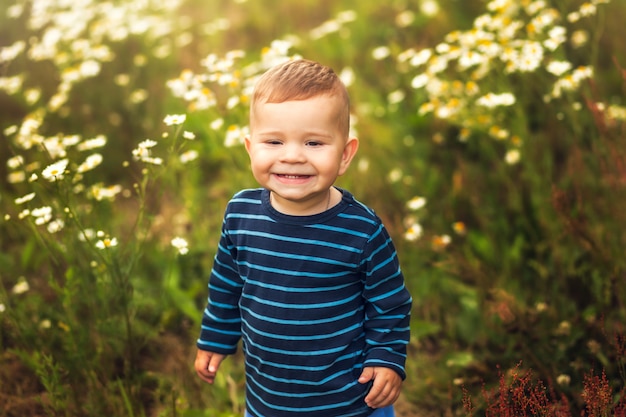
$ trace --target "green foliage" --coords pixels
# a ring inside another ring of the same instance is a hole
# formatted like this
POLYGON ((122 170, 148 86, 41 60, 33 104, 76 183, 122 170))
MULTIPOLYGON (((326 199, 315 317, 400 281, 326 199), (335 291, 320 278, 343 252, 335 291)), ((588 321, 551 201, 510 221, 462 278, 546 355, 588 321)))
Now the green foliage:
MULTIPOLYGON (((584 397, 594 386, 614 396, 614 415, 626 384, 624 335, 626 282, 625 145, 626 52, 622 44, 626 7, 620 1, 391 1, 291 1, 48 2, 33 0, 0 5, 0 155, 0 171, 0 345, 0 366, 21 363, 21 385, 43 399, 28 411, 19 409, 9 374, 0 371, 0 405, 25 415, 43 407, 48 415, 239 416, 243 410, 243 372, 240 356, 224 362, 214 387, 206 388, 193 374, 194 339, 206 298, 206 285, 227 199, 238 189, 255 186, 241 142, 247 131, 247 100, 256 77, 276 62, 297 56, 319 60, 336 68, 350 89, 360 150, 352 168, 339 182, 379 213, 393 236, 414 302, 411 346, 404 392, 406 400, 421 407, 460 414, 467 394, 478 399, 485 385, 500 388, 511 382, 516 394, 534 391, 527 373, 517 373, 520 362, 567 402, 571 414, 593 413, 584 397)), ((488 400, 473 406, 472 412, 495 412, 488 400)))

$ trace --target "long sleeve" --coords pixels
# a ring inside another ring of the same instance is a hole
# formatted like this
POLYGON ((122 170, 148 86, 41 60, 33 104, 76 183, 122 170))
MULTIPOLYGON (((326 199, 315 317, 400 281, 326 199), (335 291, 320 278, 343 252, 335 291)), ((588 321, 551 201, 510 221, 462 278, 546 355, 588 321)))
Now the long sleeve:
POLYGON ((367 346, 365 357, 364 366, 380 366, 394 369, 404 380, 406 376, 404 368, 406 359, 406 349, 409 339, 409 322, 412 299, 404 284, 404 280, 399 265, 395 249, 389 236, 384 227, 380 225, 378 230, 369 240, 364 263, 366 278, 364 294, 365 302, 365 334, 367 346))
POLYGON ((224 354, 230 354, 236 351, 238 342, 241 337, 241 319, 238 305, 243 284, 235 263, 236 249, 232 244, 228 236, 224 222, 221 236, 209 281, 209 294, 208 305, 204 311, 200 335, 197 344, 198 349, 224 354))
POLYGON ((357 382, 364 366, 377 366, 391 368, 404 378, 411 298, 405 287, 394 247, 380 220, 373 211, 360 203, 344 190, 341 203, 324 212, 310 216, 291 216, 278 212, 271 206, 269 190, 243 190, 234 196, 227 208, 220 241, 209 283, 209 303, 204 313, 198 348, 224 354, 234 353, 240 337, 245 360, 246 382, 246 408, 252 416, 292 417, 296 416, 369 416, 372 411, 365 402, 370 385, 357 382))

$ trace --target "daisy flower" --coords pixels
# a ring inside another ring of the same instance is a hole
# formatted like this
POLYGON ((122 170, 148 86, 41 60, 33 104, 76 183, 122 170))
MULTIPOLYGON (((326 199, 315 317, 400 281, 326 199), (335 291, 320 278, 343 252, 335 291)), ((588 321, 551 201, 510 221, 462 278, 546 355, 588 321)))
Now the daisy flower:
POLYGON ((67 167, 69 160, 67 159, 63 159, 50 165, 43 170, 42 175, 46 180, 53 182, 62 179, 65 171, 67 167))
POLYGON ((168 126, 179 125, 185 122, 186 118, 186 114, 175 114, 173 115, 168 115, 163 119, 164 123, 168 126))
POLYGON ((107 249, 118 245, 118 240, 115 238, 104 238, 106 239, 102 239, 97 242, 96 243, 96 247, 99 249, 107 249))
POLYGON ((179 237, 175 237, 175 238, 171 240, 171 245, 178 250, 179 255, 184 255, 188 253, 188 242, 183 238, 179 237))

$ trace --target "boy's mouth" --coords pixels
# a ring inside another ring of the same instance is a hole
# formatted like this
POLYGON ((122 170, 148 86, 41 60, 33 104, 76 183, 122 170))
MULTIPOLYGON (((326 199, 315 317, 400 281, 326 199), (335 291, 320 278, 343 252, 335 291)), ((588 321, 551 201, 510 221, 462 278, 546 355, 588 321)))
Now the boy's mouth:
POLYGON ((279 178, 288 179, 305 179, 310 177, 310 175, 305 175, 287 174, 276 174, 279 178))

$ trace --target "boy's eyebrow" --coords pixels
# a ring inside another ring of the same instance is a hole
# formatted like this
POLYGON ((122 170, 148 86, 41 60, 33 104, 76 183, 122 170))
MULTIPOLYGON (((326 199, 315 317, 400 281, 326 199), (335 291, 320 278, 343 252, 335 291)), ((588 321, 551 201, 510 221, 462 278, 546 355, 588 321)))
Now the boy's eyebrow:
MULTIPOLYGON (((308 135, 312 135, 322 137, 327 137, 329 138, 333 136, 324 130, 314 129, 306 129, 299 132, 308 135)), ((283 135, 285 133, 281 130, 275 129, 269 129, 265 130, 257 130, 255 134, 259 136, 283 135)))

